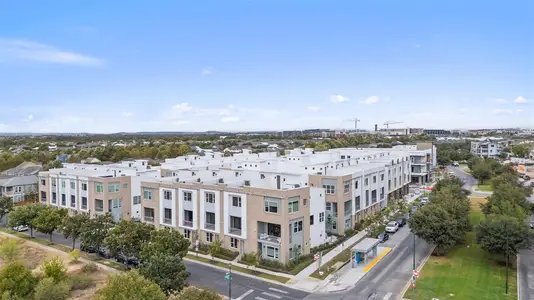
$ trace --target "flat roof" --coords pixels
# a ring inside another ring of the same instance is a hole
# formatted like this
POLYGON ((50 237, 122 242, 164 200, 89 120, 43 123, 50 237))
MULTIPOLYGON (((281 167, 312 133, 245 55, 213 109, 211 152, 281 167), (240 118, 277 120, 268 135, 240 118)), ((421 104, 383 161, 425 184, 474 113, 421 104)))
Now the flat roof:
POLYGON ((351 248, 351 251, 354 252, 359 252, 366 253, 370 251, 373 247, 377 246, 380 242, 380 240, 379 239, 371 238, 365 238, 357 244, 351 248))

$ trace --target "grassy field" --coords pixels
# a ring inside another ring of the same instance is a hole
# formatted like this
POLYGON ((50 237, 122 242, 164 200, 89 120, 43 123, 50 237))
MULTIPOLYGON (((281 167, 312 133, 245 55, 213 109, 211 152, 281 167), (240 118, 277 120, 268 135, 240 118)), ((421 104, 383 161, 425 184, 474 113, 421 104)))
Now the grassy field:
POLYGON ((476 190, 481 191, 488 192, 492 192, 493 190, 491 185, 489 184, 485 184, 481 185, 479 184, 476 189, 476 190))
MULTIPOLYGON (((453 299, 458 300, 517 300, 516 268, 512 266, 509 271, 509 294, 505 295, 504 291, 505 281, 505 271, 504 259, 487 253, 476 244, 474 232, 470 232, 466 236, 465 244, 455 248, 444 257, 431 257, 421 271, 415 291, 408 290, 404 298, 416 300, 425 300, 436 298, 443 300, 453 299)), ((475 224, 479 223, 484 217, 480 210, 479 204, 485 202, 485 198, 475 197, 470 199, 472 209, 470 220, 475 224)))

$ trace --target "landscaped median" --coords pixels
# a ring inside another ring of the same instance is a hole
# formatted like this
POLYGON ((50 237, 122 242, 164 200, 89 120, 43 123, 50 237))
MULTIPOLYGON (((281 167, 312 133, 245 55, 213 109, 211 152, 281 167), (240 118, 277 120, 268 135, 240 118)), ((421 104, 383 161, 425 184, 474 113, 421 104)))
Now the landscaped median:
MULTIPOLYGON (((276 281, 282 283, 287 283, 291 278, 266 273, 252 269, 246 268, 232 264, 232 270, 238 273, 242 273, 246 274, 269 280, 276 281)), ((214 260, 200 256, 196 256, 191 254, 187 254, 186 258, 192 260, 197 261, 219 267, 223 268, 227 268, 231 262, 223 262, 216 260, 214 260)))
POLYGON ((493 190, 492 186, 489 184, 479 184, 478 186, 477 184, 476 190, 479 191, 488 192, 492 192, 493 190))

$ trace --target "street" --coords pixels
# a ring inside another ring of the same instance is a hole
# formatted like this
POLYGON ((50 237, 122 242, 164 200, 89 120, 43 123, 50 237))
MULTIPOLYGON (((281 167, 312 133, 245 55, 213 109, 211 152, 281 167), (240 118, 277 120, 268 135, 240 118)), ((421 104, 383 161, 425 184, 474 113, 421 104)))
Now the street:
MULTIPOLYGON (((233 273, 232 276, 232 299, 247 300, 289 300, 304 299, 309 293, 289 288, 282 285, 272 284, 264 281, 233 273)), ((228 296, 228 282, 224 279, 226 272, 225 271, 191 261, 183 261, 191 275, 188 279, 188 283, 195 286, 207 288, 214 290, 223 295, 228 296)), ((61 244, 70 247, 72 246, 72 239, 65 239, 61 233, 54 233, 52 239, 54 243, 61 244)), ((49 240, 49 235, 34 231, 34 237, 49 240)), ((78 239, 76 246, 78 249, 80 243, 78 239)), ((30 231, 22 232, 23 233, 29 235, 30 231)))
MULTIPOLYGON (((519 293, 518 300, 534 300, 534 248, 520 251, 519 259, 519 263, 517 267, 519 293)), ((531 216, 531 221, 534 221, 534 216, 531 216)))

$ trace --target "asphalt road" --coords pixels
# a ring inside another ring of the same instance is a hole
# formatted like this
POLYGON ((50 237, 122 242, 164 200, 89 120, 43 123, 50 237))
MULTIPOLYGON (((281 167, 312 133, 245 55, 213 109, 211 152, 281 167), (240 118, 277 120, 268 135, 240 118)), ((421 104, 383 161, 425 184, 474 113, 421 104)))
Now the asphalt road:
MULTIPOLYGON (((393 250, 374 267, 351 289, 340 293, 326 294, 311 294, 305 299, 310 300, 320 299, 341 300, 394 300, 403 298, 402 292, 407 283, 411 279, 413 267, 413 236, 406 225, 392 236, 388 242, 383 244, 388 247, 393 247, 393 250)), ((416 261, 416 265, 419 266, 424 258, 430 253, 431 246, 419 238, 416 238, 415 253, 416 261)))
MULTIPOLYGON (((273 284, 260 280, 237 274, 232 274, 232 299, 247 300, 290 300, 303 299, 310 294, 299 290, 292 289, 282 285, 273 284)), ((189 284, 200 287, 209 288, 218 292, 223 295, 228 296, 228 282, 224 279, 226 272, 225 271, 191 261, 184 261, 187 268, 191 274, 188 280, 189 284)), ((72 243, 72 239, 65 239, 61 233, 54 233, 52 239, 54 243, 65 245, 71 247, 72 243)), ((40 238, 48 240, 49 236, 45 234, 34 231, 34 237, 40 238)), ((76 247, 79 248, 79 241, 76 241, 76 247)), ((29 231, 23 233, 30 235, 29 231)))

